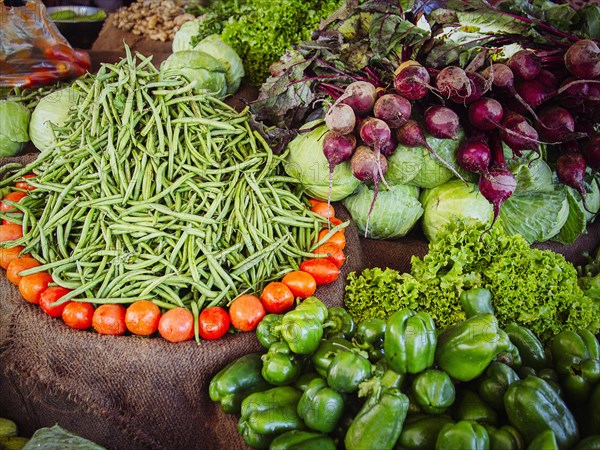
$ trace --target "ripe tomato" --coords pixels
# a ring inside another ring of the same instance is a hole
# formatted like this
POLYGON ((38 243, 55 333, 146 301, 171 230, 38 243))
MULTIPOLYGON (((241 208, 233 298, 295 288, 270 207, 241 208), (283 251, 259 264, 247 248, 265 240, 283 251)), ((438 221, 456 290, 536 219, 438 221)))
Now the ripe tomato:
POLYGON ((92 325, 95 331, 100 334, 109 335, 123 335, 127 330, 125 322, 126 308, 120 304, 102 304, 94 311, 92 319, 92 325))
POLYGON ((3 202, 7 200, 17 203, 28 194, 20 191, 13 191, 5 196, 0 203, 0 212, 9 212, 13 210, 16 211, 15 207, 3 202))
POLYGON ((326 260, 327 259, 333 263, 339 268, 344 264, 345 260, 345 256, 343 252, 338 245, 332 242, 326 242, 315 249, 314 252, 316 254, 327 254, 326 260))
POLYGON ((78 302, 74 301, 67 304, 63 310, 62 314, 62 318, 65 324, 72 328, 80 330, 86 330, 92 327, 93 316, 95 308, 90 302, 78 302))
MULTIPOLYGON (((329 223, 330 222, 332 227, 334 227, 343 223, 343 221, 335 217, 333 217, 329 219, 329 223)), ((340 232, 345 233, 346 228, 342 228, 340 231, 340 232)))
POLYGON ((236 298, 229 306, 229 313, 232 325, 240 331, 250 331, 255 330, 258 324, 266 314, 266 312, 263 304, 259 298, 250 294, 243 294, 236 298))
POLYGON ((32 173, 23 176, 19 178, 20 181, 15 182, 15 187, 19 189, 30 190, 35 190, 36 188, 28 183, 26 180, 32 178, 36 177, 36 175, 32 173))
POLYGON ((18 285, 20 293, 27 302, 39 304, 41 294, 47 289, 49 284, 53 281, 51 275, 46 272, 40 272, 34 274, 28 275, 21 278, 18 285))
POLYGON ((9 281, 14 284, 18 286, 19 282, 22 277, 18 275, 20 272, 41 265, 38 261, 31 257, 27 256, 15 259, 10 262, 7 267, 6 272, 6 276, 9 281))
POLYGON ((228 331, 231 323, 228 312, 222 307, 215 306, 215 307, 206 308, 200 313, 199 320, 199 334, 202 339, 211 340, 222 338, 228 331))
POLYGON ((283 278, 282 281, 290 290, 294 296, 304 299, 311 296, 315 293, 317 286, 316 282, 313 276, 306 272, 298 270, 287 273, 283 278))
MULTIPOLYGON (((344 233, 341 231, 339 231, 335 233, 325 242, 335 243, 334 244, 338 245, 341 250, 343 250, 346 244, 346 239, 344 233)), ((320 241, 328 234, 329 230, 325 229, 324 229, 319 232, 318 239, 318 241, 320 241)))
POLYGON ((308 198, 308 201, 311 207, 312 208, 318 204, 323 203, 325 203, 321 200, 320 200, 312 198, 308 198))
POLYGON ((294 304, 295 297, 294 295, 287 285, 282 282, 269 282, 264 288, 261 294, 260 298, 267 313, 271 313, 278 314, 286 312, 291 309, 294 304))
POLYGON ((317 214, 330 219, 331 218, 335 217, 335 211, 332 205, 322 202, 314 205, 310 210, 316 214, 317 214))
POLYGON ((72 290, 59 286, 50 286, 41 294, 39 302, 41 308, 49 315, 56 318, 61 317, 64 310, 67 304, 71 302, 70 300, 66 302, 56 306, 52 306, 51 304, 57 301, 72 290))
POLYGON ((0 265, 3 269, 7 269, 8 265, 14 260, 26 255, 20 255, 20 254, 24 248, 23 246, 16 246, 9 248, 0 248, 0 265))
POLYGON ((4 224, 0 225, 0 242, 15 241, 13 240, 19 239, 23 237, 22 226, 17 224, 11 223, 7 223, 9 224, 4 224))
POLYGON ((158 328, 159 334, 168 341, 175 343, 190 340, 194 337, 194 318, 192 313, 184 307, 176 307, 165 312, 160 318, 158 328))
POLYGON ((332 262, 325 258, 319 259, 310 259, 303 261, 300 265, 300 270, 311 274, 314 278, 318 286, 330 283, 336 280, 340 274, 340 270, 332 262))
POLYGON ((160 308, 152 302, 147 300, 140 300, 133 303, 127 307, 125 318, 125 323, 127 328, 131 333, 142 336, 148 336, 154 333, 158 330, 158 326, 161 315, 160 308))

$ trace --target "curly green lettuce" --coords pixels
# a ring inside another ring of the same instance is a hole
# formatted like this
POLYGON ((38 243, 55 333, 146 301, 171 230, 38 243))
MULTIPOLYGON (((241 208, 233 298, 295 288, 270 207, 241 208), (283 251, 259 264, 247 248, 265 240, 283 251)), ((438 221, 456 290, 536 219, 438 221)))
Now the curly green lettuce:
POLYGON ((521 236, 507 236, 497 226, 485 234, 485 225, 476 222, 459 220, 450 223, 442 230, 435 242, 430 243, 428 253, 422 258, 412 257, 410 274, 401 274, 391 269, 367 269, 361 275, 351 274, 344 301, 350 313, 358 320, 373 317, 387 318, 396 309, 403 307, 429 311, 439 328, 443 329, 466 318, 459 297, 462 291, 477 287, 484 287, 492 291, 495 313, 502 326, 514 321, 527 327, 545 342, 564 329, 588 328, 596 333, 600 328, 600 303, 585 295, 578 285, 578 274, 574 266, 561 255, 548 250, 532 249, 521 236))

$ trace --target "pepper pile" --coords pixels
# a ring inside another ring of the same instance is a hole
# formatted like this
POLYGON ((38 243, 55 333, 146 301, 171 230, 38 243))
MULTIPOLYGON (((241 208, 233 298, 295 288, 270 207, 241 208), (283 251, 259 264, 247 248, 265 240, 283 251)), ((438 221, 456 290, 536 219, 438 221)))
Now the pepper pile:
POLYGON ((467 319, 440 332, 426 311, 398 310, 386 321, 375 317, 356 324, 344 308, 327 306, 315 297, 309 297, 294 310, 283 314, 268 314, 257 327, 257 339, 267 350, 266 354, 253 353, 234 360, 214 376, 209 387, 209 395, 226 413, 239 414, 238 429, 244 441, 252 447, 273 449, 393 449, 484 449, 582 449, 598 448, 600 441, 600 343, 589 330, 564 331, 555 336, 546 349, 530 330, 514 323, 501 329, 494 314, 489 291, 478 289, 464 292, 461 298, 467 319))

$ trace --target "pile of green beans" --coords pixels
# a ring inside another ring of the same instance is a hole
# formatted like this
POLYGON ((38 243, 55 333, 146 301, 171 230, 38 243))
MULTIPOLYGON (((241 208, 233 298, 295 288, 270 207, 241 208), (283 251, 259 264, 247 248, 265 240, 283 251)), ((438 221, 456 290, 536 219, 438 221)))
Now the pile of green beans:
POLYGON ((49 270, 56 284, 73 290, 60 301, 72 299, 97 303, 128 303, 147 298, 165 309, 183 305, 196 313, 206 307, 227 304, 243 292, 257 292, 266 283, 297 267, 302 258, 311 257, 319 232, 326 224, 323 218, 312 213, 296 193, 295 180, 283 175, 282 165, 285 155, 275 155, 259 133, 251 128, 248 109, 239 113, 218 99, 194 92, 194 84, 181 77, 167 77, 146 58, 140 55, 132 56, 129 52, 118 64, 104 64, 97 75, 78 80, 75 84, 81 95, 66 124, 54 130, 58 140, 55 148, 41 153, 36 161, 25 167, 6 167, 7 173, 0 186, 7 185, 30 171, 38 175, 28 181, 36 188, 20 204, 24 236, 18 243, 43 264, 25 273, 49 270))

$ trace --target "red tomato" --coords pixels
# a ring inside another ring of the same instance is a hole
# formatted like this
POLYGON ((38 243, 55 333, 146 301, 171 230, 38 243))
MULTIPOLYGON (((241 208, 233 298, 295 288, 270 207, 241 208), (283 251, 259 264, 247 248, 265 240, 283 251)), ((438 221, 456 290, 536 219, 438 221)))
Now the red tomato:
POLYGON ((339 277, 340 271, 332 262, 324 258, 319 259, 309 259, 302 262, 299 269, 306 272, 313 276, 318 286, 330 283, 334 281, 339 277))
POLYGON ((7 267, 6 272, 6 276, 9 281, 18 287, 19 282, 22 277, 18 275, 20 272, 41 265, 38 261, 31 257, 27 256, 15 259, 10 262, 7 267))
POLYGON ((312 198, 308 198, 308 201, 311 207, 312 208, 316 206, 317 204, 324 203, 322 200, 320 200, 312 198))
MULTIPOLYGON (((344 223, 343 221, 335 217, 333 217, 329 219, 329 223, 330 222, 332 227, 334 227, 343 223, 344 223)), ((340 231, 340 232, 345 233, 346 228, 342 228, 340 231)))
POLYGON ((202 339, 211 340, 222 338, 228 331, 231 323, 228 312, 222 307, 215 306, 215 307, 206 308, 200 313, 199 320, 199 334, 202 339))
POLYGON ((310 210, 316 214, 317 214, 330 219, 331 218, 335 217, 335 211, 333 207, 329 203, 329 205, 324 202, 316 204, 310 210))
POLYGON ((2 200, 0 203, 0 212, 8 212, 12 211, 15 212, 17 211, 15 207, 4 202, 7 200, 17 203, 28 194, 20 191, 13 191, 2 198, 2 200))
MULTIPOLYGON (((24 249, 26 247, 20 246, 16 246, 9 248, 0 248, 0 265, 3 269, 7 269, 8 265, 14 260, 20 258, 20 254, 24 249)), ((24 256, 26 255, 21 255, 21 257, 24 256)))
POLYGON ((126 327, 131 333, 142 336, 148 336, 154 333, 158 330, 158 326, 161 315, 160 308, 152 302, 147 300, 140 300, 133 303, 127 308, 125 318, 126 327))
MULTIPOLYGON (((344 233, 341 231, 339 231, 335 233, 325 242, 335 243, 334 244, 338 245, 341 250, 343 250, 346 244, 346 239, 344 233)), ((329 230, 325 229, 320 231, 318 237, 318 241, 321 241, 329 232, 329 230)))
POLYGON ((298 270, 287 273, 282 280, 282 281, 290 290, 294 296, 304 299, 311 296, 315 293, 317 286, 316 282, 313 276, 306 272, 298 270))
POLYGON ((278 314, 286 312, 291 309, 294 304, 295 297, 294 295, 287 285, 281 282, 271 282, 266 285, 261 294, 260 298, 267 313, 271 313, 278 314))
POLYGON ((78 302, 74 301, 67 304, 63 310, 62 314, 62 318, 65 324, 72 328, 80 330, 86 330, 92 327, 93 317, 95 307, 90 302, 78 302))
POLYGON ((15 182, 15 187, 19 189, 30 190, 35 190, 36 188, 28 183, 26 180, 32 178, 36 177, 36 175, 31 173, 32 174, 27 174, 19 178, 20 181, 15 182))
POLYGON ((326 259, 327 259, 333 263, 339 268, 344 264, 345 260, 345 256, 343 252, 338 245, 332 242, 327 242, 321 245, 314 250, 314 254, 323 254, 327 255, 326 259))
POLYGON ((126 308, 120 304, 102 304, 94 311, 92 319, 92 325, 97 333, 107 335, 123 335, 127 330, 125 322, 126 308))
POLYGON ((46 272, 40 272, 22 277, 18 285, 20 293, 27 302, 39 304, 40 298, 42 294, 48 287, 48 286, 53 280, 50 274, 46 272))
POLYGON ((0 242, 14 241, 23 237, 22 226, 13 223, 6 224, 0 225, 0 242))
POLYGON ((194 321, 193 314, 185 308, 181 307, 176 307, 165 312, 160 318, 158 328, 159 334, 168 341, 175 343, 190 340, 194 337, 194 321))
POLYGON ((71 291, 66 288, 58 286, 49 287, 41 294, 39 302, 41 308, 49 315, 56 318, 61 317, 64 310, 67 304, 71 302, 70 300, 59 305, 53 306, 51 304, 55 302, 71 291))
POLYGON ((250 294, 243 294, 236 298, 229 306, 229 312, 231 323, 234 327, 241 331, 250 331, 255 330, 258 324, 266 314, 266 312, 263 304, 259 298, 250 294))

